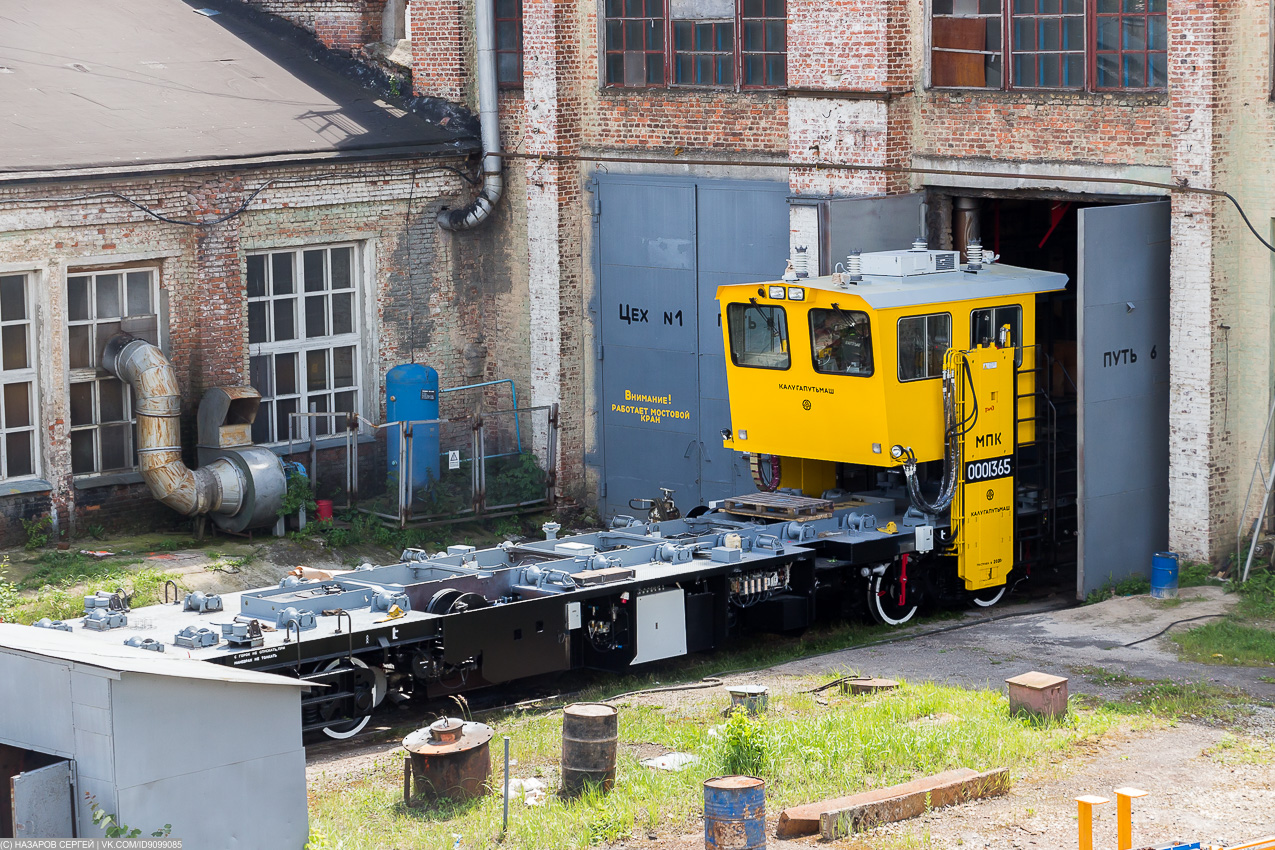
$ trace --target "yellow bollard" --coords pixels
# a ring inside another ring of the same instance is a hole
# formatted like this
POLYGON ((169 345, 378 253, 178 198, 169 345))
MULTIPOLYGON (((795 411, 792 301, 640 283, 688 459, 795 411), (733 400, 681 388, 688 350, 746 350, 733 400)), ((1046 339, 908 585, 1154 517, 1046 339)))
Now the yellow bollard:
POLYGON ((1132 850, 1132 826, 1131 821, 1132 799, 1147 796, 1148 792, 1132 787, 1116 788, 1117 808, 1117 831, 1118 837, 1117 850, 1132 850))
POLYGON ((1093 850, 1093 807, 1102 804, 1109 802, 1108 798, 1091 795, 1077 797, 1078 810, 1079 850, 1093 850))

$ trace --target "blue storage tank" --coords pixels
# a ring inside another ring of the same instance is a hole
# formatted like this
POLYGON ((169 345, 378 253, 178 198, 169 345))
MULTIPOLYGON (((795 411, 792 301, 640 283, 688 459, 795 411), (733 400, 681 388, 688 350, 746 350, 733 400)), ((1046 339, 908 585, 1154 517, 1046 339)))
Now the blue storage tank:
MULTIPOLYGON (((418 364, 404 364, 392 368, 386 375, 387 422, 416 422, 439 419, 439 378, 436 369, 418 364)), ((411 468, 407 486, 413 491, 426 486, 440 475, 440 448, 439 425, 433 424, 411 426, 411 468)), ((399 429, 389 429, 388 436, 389 473, 392 478, 400 475, 399 440, 399 429)))

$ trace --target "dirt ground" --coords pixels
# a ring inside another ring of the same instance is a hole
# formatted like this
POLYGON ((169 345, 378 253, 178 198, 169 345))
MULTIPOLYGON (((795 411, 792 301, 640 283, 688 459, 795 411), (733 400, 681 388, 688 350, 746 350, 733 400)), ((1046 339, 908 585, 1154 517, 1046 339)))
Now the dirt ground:
MULTIPOLYGON (((1246 743, 1270 747, 1275 737, 1275 682, 1271 681, 1272 668, 1224 667, 1179 662, 1167 634, 1196 626, 1230 610, 1236 599, 1215 586, 1181 590, 1182 603, 1168 603, 1145 596, 1116 598, 1096 605, 1032 614, 1029 607, 1008 607, 996 613, 1021 615, 895 643, 852 649, 786 664, 739 679, 786 690, 810 676, 837 670, 974 687, 1003 687, 1003 680, 1033 668, 1069 677, 1069 692, 1112 698, 1125 689, 1102 671, 1149 679, 1213 683, 1246 690, 1259 704, 1240 730, 1230 731, 1187 722, 1140 734, 1122 730, 1070 752, 1069 757, 1015 783, 1008 796, 944 809, 836 842, 825 842, 815 837, 784 841, 773 837, 779 811, 768 811, 768 847, 927 848, 987 847, 1046 848, 1077 846, 1077 796, 1093 793, 1113 801, 1097 809, 1094 831, 1095 848, 1116 847, 1114 789, 1131 785, 1150 793, 1134 803, 1134 847, 1159 846, 1178 841, 1230 846, 1275 833, 1275 764, 1261 761, 1262 753, 1236 758, 1246 743)), ((703 832, 630 839, 620 847, 678 850, 703 847, 703 832)), ((969 622, 988 615, 981 611, 966 618, 969 622)))

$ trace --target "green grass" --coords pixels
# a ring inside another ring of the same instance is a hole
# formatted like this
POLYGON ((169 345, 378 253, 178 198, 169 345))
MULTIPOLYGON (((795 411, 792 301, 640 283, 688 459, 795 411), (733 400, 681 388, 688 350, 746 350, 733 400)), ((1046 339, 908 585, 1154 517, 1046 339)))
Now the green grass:
POLYGON ((1275 575, 1266 566, 1252 571, 1248 582, 1232 585, 1240 598, 1233 612, 1226 617, 1169 637, 1179 646, 1179 655, 1182 659, 1201 663, 1238 666, 1275 666, 1275 629, 1271 628, 1275 616, 1275 575))
POLYGON ((1190 683, 1159 680, 1141 686, 1114 700, 1104 700, 1077 693, 1071 699, 1071 705, 1097 709, 1131 717, 1159 718, 1171 721, 1192 720, 1218 725, 1232 725, 1251 712, 1249 698, 1240 691, 1199 682, 1190 683))
POLYGON ((111 570, 100 573, 86 580, 81 577, 68 578, 59 586, 45 585, 37 594, 20 594, 11 582, 0 578, 0 617, 9 622, 29 624, 46 617, 56 620, 74 619, 83 615, 83 597, 101 590, 112 592, 121 588, 132 595, 132 608, 154 604, 161 601, 165 582, 173 577, 161 571, 148 568, 139 570, 111 570), (70 588, 82 584, 73 593, 70 588))
MULTIPOLYGON (((1006 766, 1019 775, 1037 762, 1060 758, 1072 744, 1096 737, 1127 719, 1128 714, 1105 707, 1075 712, 1062 721, 1038 722, 1009 716, 1007 701, 1000 693, 906 683, 896 691, 869 697, 848 697, 833 689, 817 697, 810 694, 771 695, 770 710, 755 721, 760 775, 767 779, 767 803, 773 810, 814 799, 897 783, 921 775, 961 766, 982 769, 1006 766)), ((519 799, 511 803, 510 829, 502 848, 580 848, 659 831, 685 830, 701 812, 703 780, 726 772, 736 751, 724 729, 710 735, 710 729, 722 726, 723 691, 715 690, 672 707, 620 702, 620 749, 615 790, 565 803, 551 794, 543 807, 526 807, 519 799), (643 769, 634 748, 640 743, 697 755, 701 762, 676 773, 643 769)), ((500 832, 501 800, 497 793, 471 804, 405 810, 401 801, 401 759, 388 756, 361 778, 311 786, 311 825, 316 836, 341 836, 340 846, 348 849, 396 846, 451 848, 457 834, 462 847, 494 847, 500 832)), ((517 777, 555 775, 560 753, 560 713, 501 714, 488 720, 500 735, 510 735, 517 777)), ((339 846, 331 838, 313 841, 318 848, 339 846)), ((502 779, 497 768, 491 779, 498 788, 502 779)))
POLYGON ((1099 666, 1082 666, 1071 667, 1072 672, 1103 685, 1119 685, 1147 684, 1151 681, 1141 677, 1131 676, 1121 671, 1115 671, 1099 666))
POLYGON ((1255 666, 1275 666, 1275 631, 1229 619, 1224 619, 1201 626, 1180 634, 1171 635, 1171 639, 1179 646, 1179 656, 1185 660, 1222 665, 1255 666))
POLYGON ((1239 736, 1227 734, 1213 747, 1205 751, 1206 756, 1223 764, 1232 765, 1268 765, 1275 761, 1275 744, 1270 741, 1250 736, 1239 736))
POLYGON ((40 555, 36 562, 38 566, 17 584, 20 590, 33 590, 48 586, 62 586, 105 577, 119 573, 121 568, 139 562, 135 557, 115 557, 98 559, 70 551, 48 551, 40 555))

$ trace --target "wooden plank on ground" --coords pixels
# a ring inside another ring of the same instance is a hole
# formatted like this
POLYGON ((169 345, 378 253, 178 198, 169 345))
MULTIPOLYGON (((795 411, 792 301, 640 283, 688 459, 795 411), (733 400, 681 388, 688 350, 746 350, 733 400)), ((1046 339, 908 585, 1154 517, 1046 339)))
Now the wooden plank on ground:
MULTIPOLYGON (((819 830, 821 837, 827 840, 843 837, 879 824, 903 820, 922 814, 926 811, 977 799, 1005 794, 1009 788, 1009 772, 1006 767, 961 778, 952 778, 942 783, 932 782, 930 787, 883 799, 861 803, 821 813, 819 817, 819 830)), ((930 779, 938 779, 942 774, 930 779)))
POLYGON ((1008 789, 1008 770, 1002 769, 983 774, 968 768, 960 768, 896 785, 851 795, 788 808, 780 813, 776 835, 781 838, 789 838, 820 833, 822 817, 827 814, 838 815, 842 813, 871 812, 874 806, 880 807, 894 804, 897 811, 897 801, 912 799, 919 801, 920 808, 916 813, 926 810, 926 795, 930 795, 929 808, 936 808, 963 800, 1003 793, 1008 789), (989 789, 1004 786, 983 794, 971 794, 956 799, 950 788, 962 787, 962 783, 972 783, 973 787, 980 788, 985 784, 989 789))

